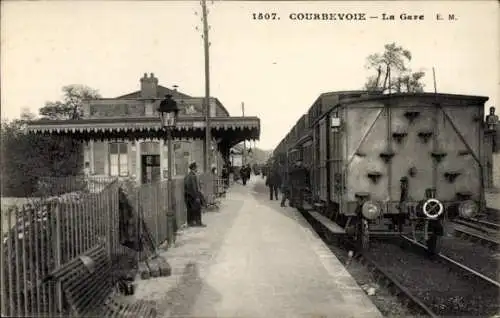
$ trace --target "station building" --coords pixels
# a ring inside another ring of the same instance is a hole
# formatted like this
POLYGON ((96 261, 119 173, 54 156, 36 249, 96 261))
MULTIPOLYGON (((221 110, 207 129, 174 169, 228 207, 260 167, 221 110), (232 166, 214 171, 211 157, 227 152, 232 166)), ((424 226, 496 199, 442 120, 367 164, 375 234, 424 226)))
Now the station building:
MULTIPOLYGON (((168 175, 168 151, 165 132, 161 125, 157 108, 166 94, 170 94, 177 103, 180 110, 176 128, 173 133, 172 171, 174 176, 186 175, 190 161, 197 161, 200 173, 204 173, 205 132, 206 126, 203 97, 194 97, 158 84, 158 80, 152 72, 149 76, 145 74, 140 80, 140 90, 114 98, 103 98, 85 101, 83 118, 76 120, 39 120, 31 122, 27 127, 27 133, 63 136, 84 141, 84 165, 92 176, 110 176, 133 179, 139 184, 148 183, 166 179, 168 175)), ((224 162, 229 162, 232 147, 245 140, 258 140, 260 135, 260 120, 256 117, 232 117, 220 101, 212 96, 209 101, 211 135, 212 139, 209 154, 210 167, 215 166, 220 169, 224 162)))

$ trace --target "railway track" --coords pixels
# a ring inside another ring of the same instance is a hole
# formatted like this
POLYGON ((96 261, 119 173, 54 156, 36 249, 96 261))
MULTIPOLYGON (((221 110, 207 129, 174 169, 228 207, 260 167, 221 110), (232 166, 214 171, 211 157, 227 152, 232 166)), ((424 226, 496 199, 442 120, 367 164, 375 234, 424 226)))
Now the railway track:
POLYGON ((459 218, 461 219, 454 220, 454 223, 460 224, 486 233, 500 230, 500 225, 496 223, 478 219, 473 218, 469 219, 465 219, 459 218))
MULTIPOLYGON (((399 300, 409 312, 409 314, 416 316, 439 317, 427 306, 414 295, 392 275, 377 264, 368 254, 357 253, 352 255, 352 259, 363 265, 374 277, 377 283, 385 287, 389 293, 398 298, 399 300)), ((311 224, 313 228, 331 249, 331 241, 330 243, 331 236, 328 229, 322 224, 313 218, 307 213, 302 212, 307 221, 311 224)), ((351 241, 343 239, 337 242, 344 251, 350 251, 355 250, 355 244, 351 241)))
POLYGON ((475 218, 467 219, 460 218, 453 221, 455 225, 454 230, 454 236, 471 241, 475 243, 477 242, 482 244, 491 248, 497 248, 500 244, 499 240, 500 226, 498 223, 480 219, 475 218))
MULTIPOLYGON (((437 255, 441 261, 448 263, 451 266, 453 266, 460 270, 477 277, 498 288, 500 288, 500 282, 488 277, 466 265, 447 256, 440 253, 437 255)), ((422 250, 427 251, 427 247, 424 245, 404 235, 400 236, 405 240, 421 248, 422 250)))
POLYGON ((497 249, 499 247, 500 243, 496 238, 491 236, 492 235, 484 235, 483 233, 479 233, 465 228, 455 227, 454 231, 454 235, 459 238, 468 240, 472 242, 478 242, 493 249, 497 249))
POLYGON ((500 210, 495 208, 487 207, 484 212, 484 216, 486 221, 494 223, 498 223, 500 219, 500 210))
MULTIPOLYGON (((394 240, 387 242, 380 240, 373 241, 371 249, 364 253, 357 253, 353 258, 362 264, 394 295, 398 297, 411 314, 431 317, 464 315, 471 316, 491 316, 497 313, 498 309, 484 304, 496 304, 500 286, 499 282, 460 262, 442 254, 438 254, 436 259, 430 260, 417 251, 424 252, 428 249, 423 245, 406 236, 402 236, 400 242, 404 242, 405 248, 394 244, 394 240), (482 292, 480 294, 476 293, 469 293, 473 290, 482 292), (407 250, 409 245, 413 251, 407 250)), ((312 217, 305 215, 307 219, 318 233, 329 231, 326 227, 312 217)), ((352 250, 354 246, 352 242, 341 239, 343 248, 352 250)))
MULTIPOLYGON (((386 287, 390 293, 397 297, 410 312, 413 315, 433 317, 440 317, 435 313, 407 288, 400 283, 396 278, 383 268, 376 263, 369 255, 360 253, 353 257, 357 260, 357 261, 365 266, 374 276, 378 283, 386 287)), ((353 243, 347 241, 343 243, 351 246, 351 248, 355 248, 353 243)))
POLYGON ((395 280, 399 281, 403 286, 407 286, 410 293, 424 304, 437 316, 489 316, 497 314, 498 308, 493 307, 497 302, 500 283, 478 271, 464 264, 441 253, 431 260, 426 257, 427 247, 405 236, 401 236, 404 247, 398 246, 392 239, 387 242, 374 241, 371 248, 367 253, 378 256, 374 261, 391 272, 395 280))

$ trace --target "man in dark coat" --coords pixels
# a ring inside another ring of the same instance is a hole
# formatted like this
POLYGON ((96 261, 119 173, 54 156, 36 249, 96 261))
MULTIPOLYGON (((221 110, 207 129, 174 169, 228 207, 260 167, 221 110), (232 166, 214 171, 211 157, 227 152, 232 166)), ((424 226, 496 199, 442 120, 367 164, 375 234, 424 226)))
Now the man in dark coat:
POLYGON ((302 207, 304 194, 305 189, 309 186, 309 171, 302 165, 302 161, 298 160, 295 165, 292 169, 290 173, 290 177, 291 195, 291 199, 290 206, 298 207, 302 207))
POLYGON ((266 181, 266 185, 269 187, 270 199, 271 200, 273 200, 273 192, 275 197, 277 201, 278 199, 278 189, 279 187, 280 189, 282 180, 278 165, 276 166, 271 169, 270 173, 267 177, 266 181))
POLYGON ((287 198, 290 204, 290 191, 289 180, 289 176, 283 171, 282 175, 283 175, 281 182, 281 186, 282 198, 280 206, 282 207, 286 207, 286 205, 285 205, 287 198))
POLYGON ((244 165, 240 170, 240 175, 244 186, 246 183, 250 178, 251 169, 249 165, 244 165))
POLYGON ((247 164, 246 169, 246 174, 247 180, 250 180, 251 175, 252 171, 251 166, 250 164, 247 164))
POLYGON ((203 195, 200 190, 199 185, 198 179, 196 174, 197 170, 197 166, 195 162, 194 162, 189 165, 190 172, 184 177, 184 198, 187 209, 187 221, 189 226, 198 226, 203 227, 207 226, 202 223, 202 214, 201 212, 203 199, 203 195))
POLYGON ((242 180, 242 184, 245 185, 246 185, 246 180, 247 182, 246 175, 245 166, 242 166, 240 169, 239 173, 240 175, 240 179, 242 180))
POLYGON ((229 187, 229 174, 230 176, 229 165, 226 163, 225 163, 222 169, 221 176, 224 182, 224 184, 226 188, 229 187))

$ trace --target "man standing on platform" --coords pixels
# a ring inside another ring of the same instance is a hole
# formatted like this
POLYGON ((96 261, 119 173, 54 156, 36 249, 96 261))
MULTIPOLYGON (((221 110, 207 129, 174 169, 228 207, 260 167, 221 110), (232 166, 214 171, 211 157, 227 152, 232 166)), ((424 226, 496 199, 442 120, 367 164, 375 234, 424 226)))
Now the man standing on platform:
POLYGON ((290 205, 290 196, 291 198, 290 191, 290 186, 289 181, 290 183, 290 178, 289 174, 286 173, 285 169, 281 164, 280 166, 282 167, 281 171, 280 171, 282 176, 281 180, 281 186, 282 198, 280 206, 282 207, 286 207, 286 200, 288 199, 290 205))
POLYGON ((189 165, 189 173, 185 176, 184 181, 184 198, 187 209, 187 220, 188 226, 198 226, 203 227, 207 226, 202 223, 202 215, 201 211, 203 198, 203 195, 200 190, 199 185, 198 179, 196 174, 197 170, 197 165, 195 161, 189 165))
POLYGON ((309 173, 307 169, 302 165, 302 161, 298 160, 295 165, 295 166, 290 173, 291 198, 290 206, 297 207, 302 207, 304 198, 304 193, 309 183, 309 173))
POLYGON ((222 169, 221 176, 223 180, 225 187, 228 188, 229 186, 229 178, 230 174, 229 165, 226 163, 225 163, 222 169))
POLYGON ((495 115, 495 107, 490 107, 489 110, 489 115, 486 116, 486 122, 488 131, 489 130, 496 130, 496 127, 499 121, 499 119, 497 115, 495 115))
POLYGON ((278 199, 278 190, 281 186, 281 182, 282 182, 280 174, 278 164, 271 169, 270 173, 267 177, 266 181, 266 185, 269 187, 270 195, 270 200, 273 200, 273 194, 277 201, 278 199))
POLYGON ((495 115, 495 107, 490 107, 488 116, 486 116, 486 122, 487 128, 488 130, 493 132, 494 134, 492 140, 492 147, 493 152, 497 152, 497 132, 497 128, 499 121, 499 119, 497 115, 495 115))
POLYGON ((250 170, 249 165, 243 165, 241 169, 240 170, 240 176, 242 180, 244 186, 247 182, 250 178, 250 170))

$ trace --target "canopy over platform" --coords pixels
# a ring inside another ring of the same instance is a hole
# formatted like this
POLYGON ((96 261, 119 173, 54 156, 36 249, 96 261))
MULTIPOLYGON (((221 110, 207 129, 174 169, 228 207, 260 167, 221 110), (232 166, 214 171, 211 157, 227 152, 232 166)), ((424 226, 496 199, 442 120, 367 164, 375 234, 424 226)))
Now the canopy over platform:
MULTIPOLYGON (((33 134, 65 136, 85 141, 92 140, 111 140, 116 139, 121 140, 160 139, 167 136, 158 117, 109 117, 104 118, 73 120, 39 120, 30 122, 27 126, 27 133, 33 134)), ((260 120, 256 117, 210 117, 211 136, 227 147, 231 147, 245 140, 258 140, 260 136, 260 120)), ((184 118, 180 117, 172 134, 174 139, 204 139, 206 124, 204 117, 192 117, 184 118)))

